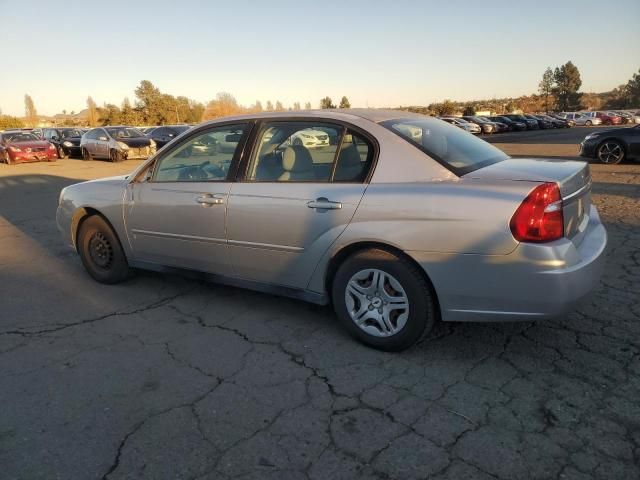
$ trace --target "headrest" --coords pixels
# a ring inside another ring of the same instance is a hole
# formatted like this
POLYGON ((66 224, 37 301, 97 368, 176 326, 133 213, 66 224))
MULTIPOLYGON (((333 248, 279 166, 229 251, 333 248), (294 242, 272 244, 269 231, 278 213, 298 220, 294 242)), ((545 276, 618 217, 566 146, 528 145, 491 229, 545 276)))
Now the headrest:
POLYGON ((282 158, 282 165, 284 170, 290 172, 305 172, 313 169, 313 161, 308 149, 301 145, 294 145, 286 148, 283 153, 282 158))

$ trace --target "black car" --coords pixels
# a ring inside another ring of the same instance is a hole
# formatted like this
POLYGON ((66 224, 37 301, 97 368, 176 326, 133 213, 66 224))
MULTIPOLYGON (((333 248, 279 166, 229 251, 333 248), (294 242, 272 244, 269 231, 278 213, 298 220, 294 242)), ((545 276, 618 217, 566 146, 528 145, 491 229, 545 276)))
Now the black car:
POLYGON ((532 130, 539 129, 539 124, 537 120, 528 118, 523 115, 515 114, 508 114, 504 116, 514 121, 524 123, 528 130, 532 130))
POLYGON ((554 128, 554 125, 549 121, 545 119, 540 118, 537 116, 529 114, 523 114, 523 117, 530 120, 534 120, 537 124, 539 129, 550 129, 554 128))
POLYGON ((626 158, 640 157, 640 125, 632 127, 626 127, 594 132, 587 135, 580 145, 580 157, 597 158, 601 162, 607 164, 615 164, 619 163, 626 158))
POLYGON ((474 123, 479 126, 484 134, 490 134, 498 131, 498 127, 495 123, 481 118, 476 116, 462 116, 463 119, 469 122, 474 123))
POLYGON ((527 124, 521 121, 515 121, 508 117, 504 116, 490 116, 489 119, 496 122, 504 123, 508 125, 511 131, 520 131, 527 130, 527 124))
POLYGON ((83 134, 83 130, 76 128, 43 128, 43 138, 53 144, 57 150, 59 158, 64 158, 72 156, 80 157, 81 155, 80 141, 83 134))
POLYGON ((191 126, 187 125, 176 125, 172 126, 161 126, 153 128, 145 132, 146 136, 154 140, 158 149, 161 148, 179 135, 191 128, 191 126))
POLYGON ((575 120, 567 118, 565 118, 559 115, 554 113, 551 113, 547 115, 552 118, 565 123, 567 127, 574 127, 575 125, 575 120))
POLYGON ((550 122, 553 128, 568 128, 570 127, 569 123, 565 120, 561 120, 544 114, 536 114, 535 117, 550 122))

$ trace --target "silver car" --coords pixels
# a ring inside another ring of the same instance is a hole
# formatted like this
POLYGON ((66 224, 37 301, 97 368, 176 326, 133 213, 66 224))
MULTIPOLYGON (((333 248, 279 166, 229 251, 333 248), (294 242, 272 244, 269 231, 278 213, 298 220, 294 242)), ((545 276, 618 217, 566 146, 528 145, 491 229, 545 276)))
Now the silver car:
POLYGON ((475 134, 480 134, 482 130, 478 124, 470 122, 464 119, 457 117, 438 117, 439 119, 456 126, 461 129, 467 132, 475 134))
POLYGON ((576 126, 586 126, 601 125, 602 121, 600 118, 588 116, 582 113, 574 112, 563 112, 557 115, 567 120, 574 121, 576 126))
POLYGON ((82 136, 80 144, 83 159, 88 160, 95 158, 108 159, 113 162, 117 162, 128 159, 145 159, 156 153, 156 143, 137 128, 124 126, 108 126, 91 129, 82 136))
POLYGON ((201 124, 171 142, 131 174, 72 185, 61 191, 56 220, 66 242, 76 249, 88 273, 99 282, 114 283, 126 280, 132 267, 166 271, 193 272, 218 282, 293 297, 320 304, 332 303, 339 319, 351 334, 370 346, 387 350, 405 349, 431 330, 436 321, 471 321, 534 320, 560 315, 599 284, 607 236, 590 196, 591 178, 588 162, 512 159, 493 146, 456 127, 436 119, 400 111, 354 110, 344 111, 280 112, 232 117, 201 124), (338 141, 311 149, 291 141, 298 133, 311 129, 325 132, 338 141), (192 147, 220 137, 236 146, 232 151, 201 151, 192 147))

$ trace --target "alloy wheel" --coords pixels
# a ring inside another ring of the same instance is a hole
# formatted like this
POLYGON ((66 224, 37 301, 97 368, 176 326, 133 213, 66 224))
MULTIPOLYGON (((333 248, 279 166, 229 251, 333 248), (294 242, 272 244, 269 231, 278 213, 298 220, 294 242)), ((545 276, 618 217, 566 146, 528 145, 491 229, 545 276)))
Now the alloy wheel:
POLYGON ((624 152, 622 148, 618 143, 614 142, 607 142, 600 147, 598 151, 598 157, 601 162, 606 164, 611 163, 618 163, 624 157, 624 152))
POLYGON ((355 273, 348 282, 345 293, 345 299, 347 310, 353 322, 361 329, 371 335, 378 337, 387 337, 398 333, 405 325, 409 316, 409 300, 405 290, 397 279, 388 273, 378 269, 366 269, 355 273))

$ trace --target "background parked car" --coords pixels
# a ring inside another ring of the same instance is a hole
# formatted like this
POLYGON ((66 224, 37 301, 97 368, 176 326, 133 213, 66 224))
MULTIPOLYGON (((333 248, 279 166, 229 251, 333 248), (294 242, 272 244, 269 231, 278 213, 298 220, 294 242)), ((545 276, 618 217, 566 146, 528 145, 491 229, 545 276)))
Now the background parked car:
POLYGON ((549 125, 550 126, 546 128, 567 128, 568 126, 567 122, 563 120, 559 120, 544 114, 537 114, 533 115, 530 116, 532 116, 548 123, 549 125))
POLYGON ((9 164, 33 162, 44 161, 54 161, 58 159, 56 147, 51 143, 41 139, 34 134, 29 132, 17 131, 5 131, 0 136, 0 159, 4 163, 9 164))
POLYGON ((619 111, 614 111, 613 113, 621 117, 623 121, 623 123, 628 124, 640 124, 640 115, 635 114, 631 112, 619 111))
POLYGON ((640 157, 640 126, 633 126, 594 132, 587 135, 580 145, 580 150, 579 154, 584 157, 595 158, 606 164, 618 164, 626 158, 640 157))
POLYGON ((156 152, 156 144, 152 139, 148 138, 137 128, 125 126, 95 127, 82 136, 81 143, 82 155, 85 160, 90 160, 94 158, 110 159, 113 163, 128 159, 140 158, 145 159, 156 152))
POLYGON ((506 114, 504 116, 515 121, 520 122, 525 124, 527 130, 534 130, 540 128, 537 120, 528 118, 522 115, 516 114, 506 114))
POLYGON ((602 121, 600 118, 587 116, 581 113, 575 112, 563 112, 558 115, 565 119, 574 121, 576 126, 584 126, 601 125, 602 121))
POLYGON ((594 111, 592 112, 582 112, 585 117, 592 119, 599 118, 603 125, 618 125, 622 123, 622 118, 610 112, 598 111, 594 111))
POLYGON ((498 128, 496 124, 490 121, 482 119, 476 116, 463 116, 462 118, 467 121, 474 124, 478 125, 481 129, 482 133, 489 134, 497 132, 498 128))
POLYGON ((568 128, 573 127, 577 124, 576 123, 573 119, 565 118, 561 116, 558 114, 553 113, 549 113, 548 116, 555 119, 565 123, 568 128))
POLYGON ((82 130, 75 128, 43 128, 43 138, 51 143, 56 147, 59 158, 65 158, 69 156, 81 156, 81 151, 80 144, 81 138, 84 133, 82 130))
POLYGON ((489 120, 500 122, 508 125, 510 131, 523 131, 527 129, 527 125, 523 122, 519 121, 515 121, 505 116, 492 116, 487 118, 491 119, 489 120))
POLYGON ((468 132, 473 134, 477 134, 481 133, 481 128, 477 125, 473 123, 468 122, 462 118, 456 117, 437 117, 446 122, 454 125, 468 132))
POLYGON ((540 118, 537 116, 529 114, 523 114, 524 117, 528 119, 535 120, 537 123, 539 128, 542 129, 549 129, 554 128, 554 125, 549 121, 545 119, 540 118))
POLYGON ((150 138, 155 142, 158 149, 161 148, 179 135, 191 128, 189 125, 175 125, 171 126, 163 126, 151 128, 144 132, 146 136, 150 138))
POLYGON ((490 122, 494 124, 496 128, 496 132, 506 132, 511 130, 511 128, 506 123, 498 121, 493 120, 490 118, 486 116, 479 116, 476 118, 490 122))

